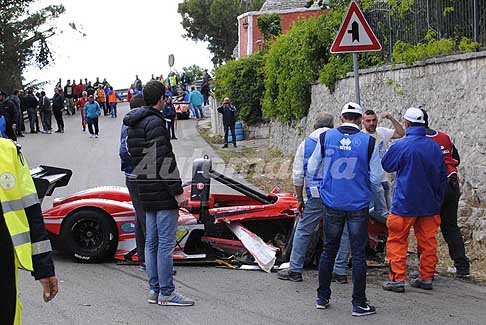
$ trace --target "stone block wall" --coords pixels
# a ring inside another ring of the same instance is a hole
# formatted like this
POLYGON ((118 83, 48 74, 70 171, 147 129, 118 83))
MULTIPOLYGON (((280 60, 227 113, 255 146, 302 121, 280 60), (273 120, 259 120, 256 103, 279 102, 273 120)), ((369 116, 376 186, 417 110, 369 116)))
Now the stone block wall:
MULTIPOLYGON (((362 104, 364 109, 372 109, 379 113, 387 111, 392 113, 396 118, 400 118, 408 107, 422 105, 429 113, 431 127, 448 133, 453 140, 461 156, 460 174, 463 189, 460 212, 460 223, 466 238, 477 243, 483 243, 481 247, 486 248, 486 52, 450 56, 425 60, 410 67, 404 65, 380 67, 361 71, 360 80, 362 104)), ((311 130, 317 112, 326 111, 334 114, 338 123, 339 113, 343 104, 354 100, 354 79, 349 76, 337 82, 335 93, 331 93, 325 86, 318 84, 314 85, 312 91, 312 101, 308 116, 290 126, 277 122, 272 122, 270 138, 271 145, 290 155, 294 153, 299 143, 311 130)), ((383 121, 381 125, 391 127, 389 121, 383 121)))

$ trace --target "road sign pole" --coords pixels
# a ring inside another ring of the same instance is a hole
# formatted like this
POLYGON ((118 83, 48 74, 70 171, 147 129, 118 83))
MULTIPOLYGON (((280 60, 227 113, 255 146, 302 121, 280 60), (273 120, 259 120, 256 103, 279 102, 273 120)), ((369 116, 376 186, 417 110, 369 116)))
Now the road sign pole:
POLYGON ((355 100, 357 104, 361 105, 360 100, 360 95, 359 76, 359 67, 358 54, 359 53, 355 52, 353 54, 353 69, 354 73, 355 89, 355 100))

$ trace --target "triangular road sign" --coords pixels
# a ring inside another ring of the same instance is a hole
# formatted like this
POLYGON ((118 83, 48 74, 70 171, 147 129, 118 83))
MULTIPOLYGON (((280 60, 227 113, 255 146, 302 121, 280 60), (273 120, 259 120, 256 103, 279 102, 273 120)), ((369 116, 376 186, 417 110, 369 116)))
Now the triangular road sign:
POLYGON ((330 52, 335 53, 363 52, 372 51, 379 51, 382 49, 381 45, 373 32, 356 2, 352 1, 349 7, 344 20, 332 45, 330 52))

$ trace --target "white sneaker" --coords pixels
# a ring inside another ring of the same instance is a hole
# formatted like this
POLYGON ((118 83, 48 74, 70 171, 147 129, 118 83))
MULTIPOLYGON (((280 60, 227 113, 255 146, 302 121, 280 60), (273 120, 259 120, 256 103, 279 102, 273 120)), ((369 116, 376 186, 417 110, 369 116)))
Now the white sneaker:
POLYGON ((96 135, 95 134, 95 138, 98 138, 100 136, 96 135))
POLYGON ((95 136, 92 134, 90 134, 90 138, 93 138, 95 136))

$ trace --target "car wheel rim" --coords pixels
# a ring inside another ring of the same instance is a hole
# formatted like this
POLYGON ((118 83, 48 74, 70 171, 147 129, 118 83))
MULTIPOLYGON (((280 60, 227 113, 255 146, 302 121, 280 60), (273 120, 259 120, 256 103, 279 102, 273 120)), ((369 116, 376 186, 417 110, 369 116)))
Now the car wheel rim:
POLYGON ((73 225, 72 230, 73 238, 76 243, 79 247, 83 249, 92 251, 97 249, 102 246, 104 234, 100 224, 97 221, 88 219, 81 219, 73 225))

